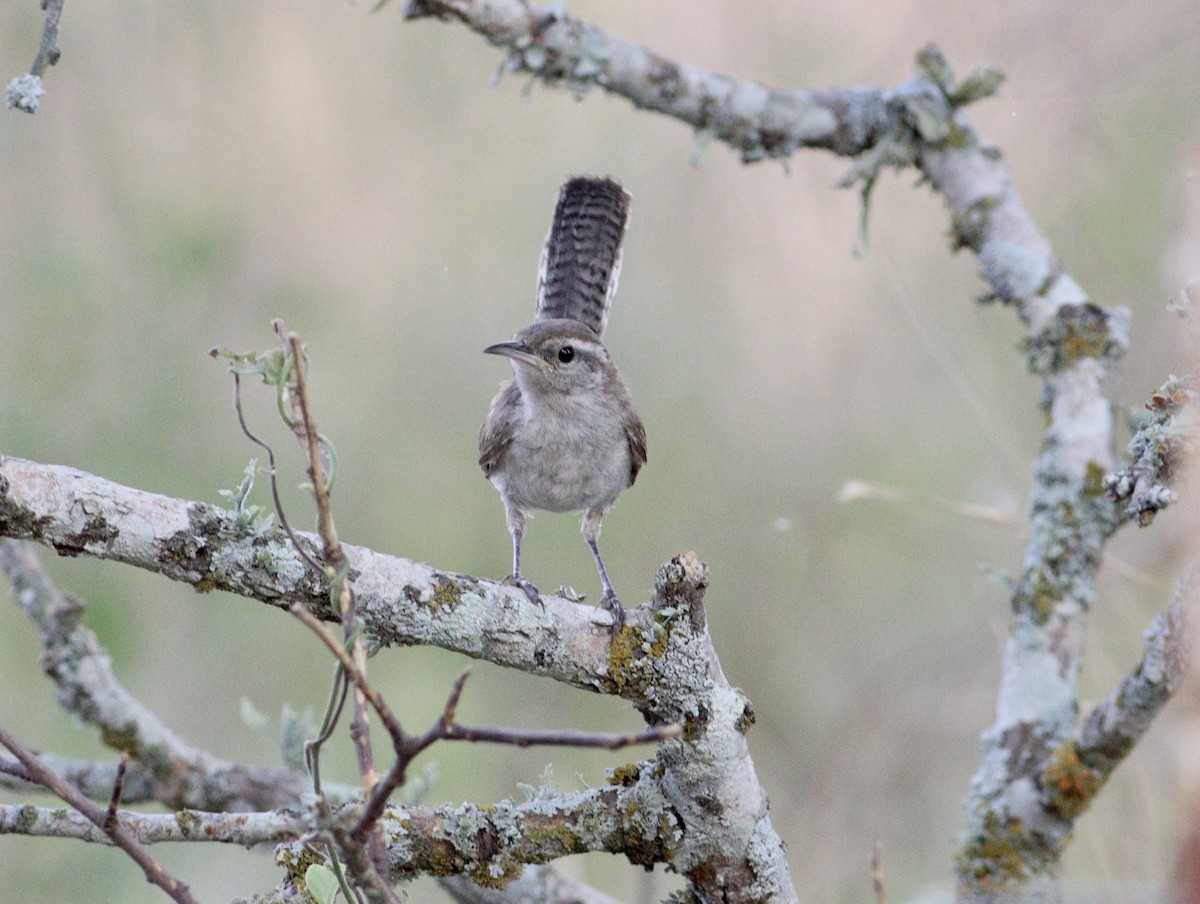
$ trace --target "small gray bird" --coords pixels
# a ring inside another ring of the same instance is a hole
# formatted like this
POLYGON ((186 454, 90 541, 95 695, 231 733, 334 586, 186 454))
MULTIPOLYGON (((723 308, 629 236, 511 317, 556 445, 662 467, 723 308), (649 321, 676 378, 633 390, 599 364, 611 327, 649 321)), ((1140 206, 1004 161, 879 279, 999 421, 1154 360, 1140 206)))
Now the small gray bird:
POLYGON ((621 246, 631 198, 618 183, 608 178, 574 177, 562 186, 541 260, 535 321, 507 341, 488 346, 484 352, 509 357, 516 377, 502 385, 488 412, 479 434, 480 467, 501 494, 513 543, 513 572, 505 581, 523 589, 532 601, 541 603, 536 587, 520 574, 520 552, 528 511, 564 512, 583 510, 582 533, 593 554, 604 591, 599 605, 612 613, 614 630, 624 622, 624 611, 614 591, 598 549, 601 520, 625 488, 632 485, 646 458, 646 435, 628 389, 601 341, 621 267, 621 246))

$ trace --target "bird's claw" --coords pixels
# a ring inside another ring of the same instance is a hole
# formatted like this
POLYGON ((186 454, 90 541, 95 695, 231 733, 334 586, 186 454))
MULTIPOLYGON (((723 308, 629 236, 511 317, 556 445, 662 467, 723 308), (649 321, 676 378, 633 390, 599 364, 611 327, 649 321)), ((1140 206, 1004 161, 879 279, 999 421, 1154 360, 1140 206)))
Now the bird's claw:
POLYGON ((611 633, 616 634, 625 623, 625 610, 615 593, 610 590, 603 595, 598 604, 598 607, 610 613, 612 618, 611 633))
POLYGON ((519 588, 524 592, 531 602, 537 604, 545 611, 545 605, 536 586, 524 578, 517 572, 506 577, 502 582, 503 584, 519 588))

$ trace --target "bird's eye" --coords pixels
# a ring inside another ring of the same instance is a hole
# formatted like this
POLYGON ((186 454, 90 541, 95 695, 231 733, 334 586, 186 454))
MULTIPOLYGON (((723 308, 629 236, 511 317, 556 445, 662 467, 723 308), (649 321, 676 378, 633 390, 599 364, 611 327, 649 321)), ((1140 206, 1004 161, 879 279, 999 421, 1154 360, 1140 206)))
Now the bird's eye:
POLYGON ((574 359, 575 351, 573 347, 569 345, 566 345, 559 349, 557 356, 559 361, 563 363, 568 363, 574 359))

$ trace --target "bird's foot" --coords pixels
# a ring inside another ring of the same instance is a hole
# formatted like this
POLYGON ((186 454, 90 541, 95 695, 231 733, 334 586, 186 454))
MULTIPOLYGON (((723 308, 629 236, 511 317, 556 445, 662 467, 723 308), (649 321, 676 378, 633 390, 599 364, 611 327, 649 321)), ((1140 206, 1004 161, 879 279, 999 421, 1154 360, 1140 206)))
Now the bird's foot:
POLYGON ((536 586, 524 578, 517 572, 506 577, 502 582, 503 584, 516 587, 522 590, 526 595, 530 601, 538 605, 545 611, 545 605, 536 586))
POLYGON ((610 613, 612 619, 611 632, 615 635, 625 623, 625 612, 624 608, 614 592, 609 588, 604 594, 598 603, 598 607, 610 613))

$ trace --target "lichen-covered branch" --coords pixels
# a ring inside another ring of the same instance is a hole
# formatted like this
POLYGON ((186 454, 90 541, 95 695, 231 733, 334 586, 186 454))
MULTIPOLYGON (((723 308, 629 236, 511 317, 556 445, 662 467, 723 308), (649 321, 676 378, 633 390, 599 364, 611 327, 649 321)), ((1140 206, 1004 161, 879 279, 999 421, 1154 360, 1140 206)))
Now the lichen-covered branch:
MULTIPOLYGON (((608 624, 592 623, 593 608, 546 596, 544 609, 529 602, 521 591, 345 544, 365 629, 381 644, 429 643, 632 701, 652 727, 682 723, 684 738, 663 742, 654 761, 615 770, 620 787, 641 795, 633 825, 621 839, 621 850, 637 863, 664 862, 691 881, 693 889, 705 900, 794 902, 795 898, 782 843, 770 823, 766 796, 758 781, 745 736, 754 720, 749 703, 725 679, 708 634, 702 602, 708 572, 692 554, 682 555, 661 569, 652 603, 631 611, 625 625, 613 635, 608 624)), ((85 555, 125 562, 207 590, 221 588, 283 608, 298 600, 329 619, 328 584, 308 566, 282 533, 239 524, 234 513, 206 504, 173 499, 130 488, 72 469, 7 458, 0 460, 0 534, 36 540, 66 555, 85 555)), ((515 876, 524 855, 519 852, 501 864, 501 876, 515 876)), ((301 543, 315 543, 312 535, 300 535, 301 543)))
POLYGON ((1189 650, 1188 610, 1195 604, 1196 574, 1193 567, 1180 579, 1168 608, 1145 630, 1143 656, 1104 701, 1095 707, 1073 735, 1050 742, 1005 743, 1010 751, 1021 753, 995 765, 1008 773, 995 779, 997 785, 1006 786, 1008 801, 1020 804, 1010 809, 1007 823, 993 816, 979 836, 959 854, 964 868, 968 866, 967 856, 985 856, 988 863, 1005 865, 1012 873, 1007 883, 991 874, 972 891, 971 900, 986 901, 1007 900, 1005 892, 1015 877, 1026 876, 1026 900, 1037 900, 1034 889, 1044 887, 1076 824, 1119 764, 1124 760, 1181 683, 1189 650))
MULTIPOLYGON (((302 601, 315 615, 331 621, 328 579, 308 566, 281 529, 239 524, 233 512, 211 504, 176 499, 131 488, 74 469, 0 457, 0 536, 35 540, 66 556, 83 555, 129 564, 192 585, 199 593, 224 590, 286 609, 293 601, 302 601)), ((351 567, 360 613, 367 631, 382 645, 430 644, 595 691, 618 688, 609 674, 610 645, 605 630, 592 622, 593 608, 546 595, 544 609, 532 604, 522 592, 498 583, 441 571, 430 566, 343 543, 351 567)), ((299 533, 300 542, 319 550, 319 540, 310 533, 299 533)))
MULTIPOLYGON (((486 888, 500 888, 521 874, 525 864, 544 863, 571 854, 601 851, 623 854, 640 865, 667 861, 684 831, 666 803, 647 763, 641 780, 631 780, 625 771, 611 785, 579 792, 543 793, 525 803, 500 802, 489 806, 388 807, 381 824, 385 833, 392 880, 399 881, 421 875, 465 875, 486 888)), ((275 855, 288 872, 301 877, 312 860, 305 840, 316 830, 310 811, 289 808, 255 813, 215 813, 184 809, 166 815, 120 811, 116 823, 141 845, 190 841, 250 845, 290 841, 275 855)), ((111 845, 113 839, 80 814, 58 808, 45 808, 28 805, 0 805, 0 834, 64 838, 111 845)), ((348 805, 335 810, 332 819, 345 829, 357 819, 358 805, 348 805)))
MULTIPOLYGON (((201 842, 224 843, 247 846, 293 840, 311 830, 310 822, 301 811, 282 810, 263 812, 223 813, 182 808, 169 814, 154 814, 119 810, 117 822, 142 845, 170 842, 201 842)), ((0 805, 0 835, 8 834, 76 840, 93 843, 112 844, 112 838, 77 811, 17 804, 0 805)))

